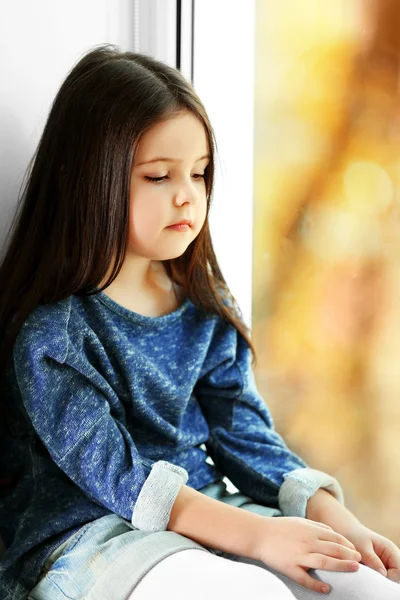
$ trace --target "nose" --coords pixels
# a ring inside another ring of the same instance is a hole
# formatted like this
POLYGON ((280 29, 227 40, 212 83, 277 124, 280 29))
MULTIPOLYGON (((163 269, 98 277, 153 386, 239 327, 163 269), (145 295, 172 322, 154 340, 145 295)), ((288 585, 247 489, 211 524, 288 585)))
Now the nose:
POLYGON ((195 203, 197 199, 198 193, 195 188, 195 184, 191 181, 187 181, 186 179, 180 183, 174 193, 173 203, 176 207, 181 206, 187 203, 191 204, 195 203))

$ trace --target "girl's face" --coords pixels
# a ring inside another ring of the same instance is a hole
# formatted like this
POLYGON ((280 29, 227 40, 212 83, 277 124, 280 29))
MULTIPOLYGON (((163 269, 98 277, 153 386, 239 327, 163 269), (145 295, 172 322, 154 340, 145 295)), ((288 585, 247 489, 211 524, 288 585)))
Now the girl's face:
POLYGON ((203 124, 190 112, 185 112, 156 125, 143 134, 138 146, 132 170, 130 188, 130 213, 128 253, 148 258, 152 260, 165 260, 175 258, 183 254, 191 242, 197 237, 205 221, 207 205, 204 173, 209 160, 208 142, 203 124), (188 225, 170 227, 186 220, 188 225))

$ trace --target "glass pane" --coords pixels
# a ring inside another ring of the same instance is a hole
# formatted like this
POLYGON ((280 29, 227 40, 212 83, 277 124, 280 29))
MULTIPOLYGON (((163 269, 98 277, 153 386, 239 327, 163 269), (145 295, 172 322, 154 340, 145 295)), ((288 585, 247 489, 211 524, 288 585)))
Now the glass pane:
POLYGON ((400 43, 400 18, 394 2, 364 2, 360 0, 275 0, 271 2, 256 1, 255 203, 254 217, 253 336, 258 353, 257 384, 275 416, 276 427, 294 451, 298 452, 311 466, 337 476, 344 489, 347 504, 365 524, 400 543, 398 500, 400 496, 400 470, 397 463, 400 452, 400 231, 400 128, 398 87, 400 43))

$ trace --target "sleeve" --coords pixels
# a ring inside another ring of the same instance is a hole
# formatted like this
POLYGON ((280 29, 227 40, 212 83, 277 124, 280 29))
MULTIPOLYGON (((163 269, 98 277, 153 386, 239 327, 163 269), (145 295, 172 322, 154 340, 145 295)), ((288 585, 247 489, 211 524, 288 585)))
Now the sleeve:
POLYGON ((65 361, 48 356, 41 348, 29 352, 19 346, 14 352, 14 365, 17 382, 22 401, 34 429, 58 467, 94 501, 131 522, 136 528, 151 531, 166 530, 172 506, 180 489, 189 479, 186 469, 165 461, 159 461, 151 465, 149 460, 142 460, 127 428, 111 414, 111 405, 118 405, 112 397, 114 392, 101 375, 86 361, 83 366, 78 360, 65 361))
POLYGON ((343 496, 341 488, 336 479, 320 471, 309 468, 303 460, 288 448, 280 435, 276 432, 271 414, 265 402, 257 390, 251 366, 251 352, 246 340, 230 325, 225 327, 225 333, 216 335, 214 341, 214 351, 205 370, 196 387, 196 396, 209 426, 210 434, 206 446, 209 454, 218 469, 242 492, 262 504, 280 509, 283 515, 305 517, 307 501, 321 486, 331 492, 343 504, 343 496))

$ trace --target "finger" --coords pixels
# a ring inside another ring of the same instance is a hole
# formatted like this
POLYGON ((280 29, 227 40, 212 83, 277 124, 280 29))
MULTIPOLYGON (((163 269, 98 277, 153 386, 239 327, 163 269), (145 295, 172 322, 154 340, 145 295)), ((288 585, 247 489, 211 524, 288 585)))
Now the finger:
POLYGON ((332 571, 337 571, 354 572, 358 571, 360 565, 357 561, 347 560, 343 560, 335 558, 318 553, 313 553, 305 555, 304 564, 300 565, 310 568, 332 571))
POLYGON ((362 560, 363 564, 379 572, 386 577, 387 571, 381 559, 372 551, 367 551, 363 552, 362 556, 362 560))
POLYGON ((335 558, 346 560, 361 562, 362 557, 358 551, 338 543, 331 542, 325 541, 319 541, 316 547, 316 551, 321 554, 335 558))
POLYGON ((323 533, 323 537, 318 538, 324 541, 328 541, 343 545, 353 550, 355 550, 356 549, 353 543, 346 538, 340 534, 334 531, 330 532, 323 533))
POLYGON ((385 538, 379 538, 378 540, 372 539, 373 551, 383 562, 387 569, 392 568, 396 569, 400 569, 400 549, 394 543, 389 540, 385 538))
POLYGON ((308 589, 316 592, 323 593, 327 593, 330 591, 330 587, 327 583, 319 581, 308 574, 306 570, 302 567, 298 567, 292 571, 287 575, 299 584, 308 589))

